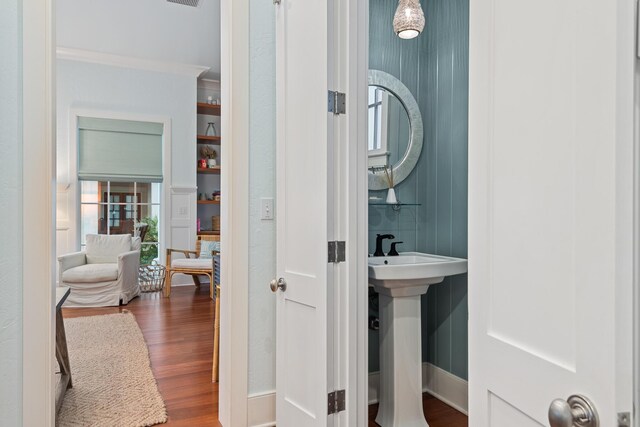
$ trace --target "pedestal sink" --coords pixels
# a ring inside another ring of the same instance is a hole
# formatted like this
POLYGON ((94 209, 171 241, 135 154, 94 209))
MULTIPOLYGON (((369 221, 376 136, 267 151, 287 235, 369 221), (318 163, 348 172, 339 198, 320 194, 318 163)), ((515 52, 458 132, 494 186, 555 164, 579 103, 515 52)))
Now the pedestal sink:
POLYGON ((467 261, 463 259, 412 252, 405 252, 397 256, 369 258, 369 282, 379 294, 380 318, 380 382, 379 407, 376 422, 383 427, 428 427, 423 411, 422 398, 421 316, 420 296, 428 291, 429 286, 442 282, 446 276, 461 274, 467 272, 467 261))

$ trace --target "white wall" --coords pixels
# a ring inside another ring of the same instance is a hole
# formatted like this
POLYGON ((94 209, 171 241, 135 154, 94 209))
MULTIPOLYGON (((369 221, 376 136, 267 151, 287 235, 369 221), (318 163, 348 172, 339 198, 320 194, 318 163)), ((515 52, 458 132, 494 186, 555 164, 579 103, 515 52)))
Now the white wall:
POLYGON ((171 175, 166 176, 163 185, 173 188, 170 203, 166 212, 168 217, 161 220, 169 222, 171 230, 165 241, 175 247, 193 247, 195 238, 196 148, 196 77, 182 75, 123 68, 105 65, 65 60, 57 60, 57 136, 58 196, 57 253, 61 254, 77 250, 78 235, 76 211, 78 182, 71 167, 76 160, 71 145, 70 117, 72 109, 87 109, 139 115, 147 115, 171 118, 171 175))
POLYGON ((141 58, 210 66, 209 78, 219 78, 220 68, 220 0, 200 0, 200 5, 195 8, 160 0, 57 0, 57 45, 61 46, 141 58))
POLYGON ((275 197, 275 28, 273 5, 271 1, 251 1, 250 6, 250 175, 250 233, 249 312, 249 393, 253 395, 275 390, 275 299, 268 286, 269 281, 276 275, 276 262, 275 221, 260 220, 260 198, 265 197, 275 197))
POLYGON ((22 308, 22 178, 21 89, 22 84, 20 18, 20 0, 1 0, 0 5, 0 93, 0 157, 2 163, 0 170, 0 222, 0 302, 0 392, 0 412, 2 418, 1 425, 18 426, 22 424, 22 308))

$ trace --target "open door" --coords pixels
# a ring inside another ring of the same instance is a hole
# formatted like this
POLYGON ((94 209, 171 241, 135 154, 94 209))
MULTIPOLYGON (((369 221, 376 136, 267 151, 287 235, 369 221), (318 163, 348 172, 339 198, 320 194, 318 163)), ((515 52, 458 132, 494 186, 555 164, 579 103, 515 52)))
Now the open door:
POLYGON ((327 299, 329 282, 327 253, 328 231, 328 160, 330 148, 327 102, 328 80, 328 2, 324 0, 276 0, 277 144, 277 279, 271 284, 277 298, 276 386, 277 402, 277 425, 284 427, 325 427, 327 420, 328 346, 327 323, 327 299))
POLYGON ((580 426, 630 426, 632 378, 633 188, 633 122, 634 2, 586 0, 480 0, 471 2, 470 31, 469 237, 470 426, 569 426, 572 418, 582 418, 580 426))

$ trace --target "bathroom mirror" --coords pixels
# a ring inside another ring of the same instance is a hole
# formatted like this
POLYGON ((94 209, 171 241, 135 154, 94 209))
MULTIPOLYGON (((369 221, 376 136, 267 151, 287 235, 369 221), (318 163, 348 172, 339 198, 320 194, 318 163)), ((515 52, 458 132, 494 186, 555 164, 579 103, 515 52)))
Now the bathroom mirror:
POLYGON ((422 149, 423 141, 423 124, 421 114, 417 102, 406 86, 399 80, 388 73, 378 70, 369 70, 368 82, 369 86, 368 93, 369 100, 368 121, 369 172, 368 183, 370 190, 381 190, 389 188, 383 167, 388 166, 393 169, 393 175, 394 185, 399 184, 409 175, 416 165, 422 149))

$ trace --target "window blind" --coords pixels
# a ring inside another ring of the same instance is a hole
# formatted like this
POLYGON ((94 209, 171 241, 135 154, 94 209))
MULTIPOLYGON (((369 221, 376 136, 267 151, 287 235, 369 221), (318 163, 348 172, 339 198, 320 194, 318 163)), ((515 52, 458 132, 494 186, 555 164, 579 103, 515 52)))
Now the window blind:
POLYGON ((78 176, 79 180, 129 182, 162 182, 162 146, 163 124, 158 123, 83 117, 78 117, 78 176))

